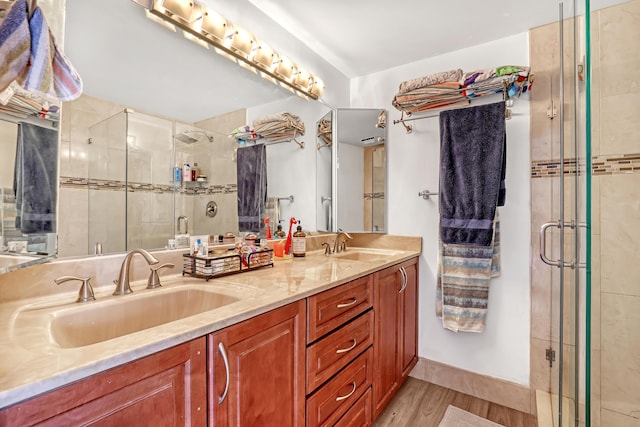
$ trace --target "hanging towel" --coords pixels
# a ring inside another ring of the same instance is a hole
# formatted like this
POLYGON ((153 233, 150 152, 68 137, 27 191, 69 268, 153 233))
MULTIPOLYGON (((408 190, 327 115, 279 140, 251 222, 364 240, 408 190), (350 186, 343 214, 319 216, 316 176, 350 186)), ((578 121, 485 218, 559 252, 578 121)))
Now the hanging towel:
POLYGON ((22 85, 26 90, 39 93, 58 100, 70 101, 79 97, 82 92, 82 80, 70 62, 57 47, 53 36, 47 24, 41 9, 36 6, 29 21, 29 29, 31 33, 31 45, 30 64, 26 78, 22 85))
POLYGON ((264 211, 267 191, 266 147, 263 143, 254 145, 238 148, 237 155, 237 182, 238 206, 239 232, 257 232, 262 228, 261 219, 261 215, 264 211))
POLYGON ((30 37, 28 21, 28 10, 26 0, 16 0, 13 5, 0 25, 0 58, 3 58, 0 64, 0 92, 4 91, 13 81, 22 77, 23 78, 26 71, 29 59, 31 42, 30 37))
POLYGON ((495 232, 492 245, 486 246, 453 245, 440 243, 437 278, 436 315, 442 319, 443 327, 456 332, 483 332, 486 322, 490 279, 500 275, 500 241, 499 221, 496 217, 494 228, 495 232))
POLYGON ((58 148, 57 131, 26 123, 19 123, 14 178, 14 190, 16 198, 16 229, 20 229, 24 234, 35 233, 52 233, 56 231, 57 181, 58 148))
POLYGON ((505 123, 505 102, 440 112, 440 182, 439 186, 440 226, 440 237, 443 243, 490 246, 493 235, 493 222, 500 195, 500 189, 505 187, 501 182, 506 164, 505 153, 506 140, 505 123))

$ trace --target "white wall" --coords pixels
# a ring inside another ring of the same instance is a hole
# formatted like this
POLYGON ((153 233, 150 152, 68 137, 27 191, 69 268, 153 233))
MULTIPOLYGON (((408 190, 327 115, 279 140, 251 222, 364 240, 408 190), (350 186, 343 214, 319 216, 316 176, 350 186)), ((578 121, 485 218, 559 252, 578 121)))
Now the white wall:
MULTIPOLYGON (((438 117, 411 122, 414 128, 413 134, 406 134, 402 125, 393 125, 391 120, 400 118, 400 113, 392 107, 391 103, 400 82, 421 76, 456 68, 469 71, 509 64, 528 65, 528 34, 524 33, 514 36, 394 68, 351 80, 351 108, 385 108, 390 111, 388 149, 388 190, 389 234, 418 235, 423 236, 423 253, 420 261, 419 356, 474 372, 526 385, 529 383, 529 323, 530 319, 529 270, 530 210, 529 187, 529 103, 526 95, 516 103, 513 118, 507 122, 507 194, 506 205, 500 209, 502 257, 502 275, 491 283, 486 329, 483 334, 455 333, 444 329, 435 315, 435 300, 438 236, 438 197, 424 200, 416 195, 424 189, 438 191, 439 145, 438 117)), ((494 96, 489 102, 498 100, 494 96)))

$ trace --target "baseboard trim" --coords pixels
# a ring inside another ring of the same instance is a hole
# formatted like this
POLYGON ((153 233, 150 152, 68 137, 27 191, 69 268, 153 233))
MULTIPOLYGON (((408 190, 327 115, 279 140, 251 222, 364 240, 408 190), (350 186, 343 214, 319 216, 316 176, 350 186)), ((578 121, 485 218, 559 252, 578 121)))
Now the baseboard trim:
POLYGON ((527 413, 535 413, 535 408, 532 408, 532 397, 530 388, 525 386, 500 379, 479 374, 424 358, 419 358, 418 363, 411 373, 412 377, 438 385, 485 400, 527 413))

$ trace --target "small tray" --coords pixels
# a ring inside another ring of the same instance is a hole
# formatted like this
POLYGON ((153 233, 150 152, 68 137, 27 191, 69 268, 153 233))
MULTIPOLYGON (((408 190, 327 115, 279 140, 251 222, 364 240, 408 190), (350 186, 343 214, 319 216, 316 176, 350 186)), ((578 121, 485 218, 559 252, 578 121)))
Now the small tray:
POLYGON ((202 278, 208 281, 211 278, 234 274, 269 266, 273 266, 273 249, 265 249, 257 252, 243 254, 231 253, 224 255, 197 255, 183 254, 183 269, 182 274, 202 278))

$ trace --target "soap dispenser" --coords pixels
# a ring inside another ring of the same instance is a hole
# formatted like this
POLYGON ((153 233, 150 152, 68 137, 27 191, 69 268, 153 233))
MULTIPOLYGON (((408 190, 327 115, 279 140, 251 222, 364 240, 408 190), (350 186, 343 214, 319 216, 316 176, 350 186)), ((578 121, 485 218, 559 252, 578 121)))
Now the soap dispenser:
POLYGON ((306 234, 302 230, 301 225, 297 225, 296 231, 293 235, 292 240, 292 248, 294 257, 304 257, 306 253, 306 234))
POLYGON ((286 234, 282 228, 282 225, 280 224, 277 225, 277 230, 275 231, 274 236, 277 238, 282 238, 286 237, 286 234))

